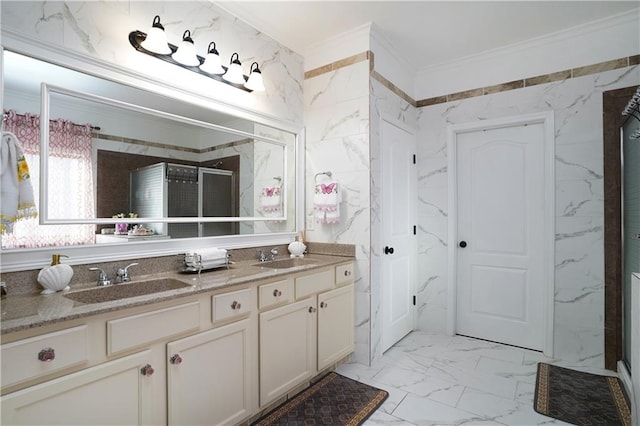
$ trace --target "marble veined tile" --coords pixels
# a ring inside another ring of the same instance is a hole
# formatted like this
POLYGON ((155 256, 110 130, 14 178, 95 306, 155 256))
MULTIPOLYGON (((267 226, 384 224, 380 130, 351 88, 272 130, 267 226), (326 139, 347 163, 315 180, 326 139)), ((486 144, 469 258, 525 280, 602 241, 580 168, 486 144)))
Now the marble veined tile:
POLYGON ((516 380, 522 382, 535 383, 537 365, 527 365, 509 362, 486 357, 481 357, 476 368, 476 370, 495 375, 499 377, 516 380))
POLYGON ((380 410, 376 410, 363 424, 365 426, 411 426, 415 424, 388 414, 380 410))
POLYGON ((452 382, 458 383, 463 386, 483 391, 488 393, 506 398, 514 399, 518 381, 514 379, 500 377, 492 374, 479 371, 446 364, 436 360, 429 371, 427 375, 437 378, 452 382))
POLYGON ((453 407, 448 405, 415 395, 409 394, 400 404, 392 414, 395 416, 419 425, 430 425, 471 424, 468 422, 476 422, 489 420, 476 414, 453 407))

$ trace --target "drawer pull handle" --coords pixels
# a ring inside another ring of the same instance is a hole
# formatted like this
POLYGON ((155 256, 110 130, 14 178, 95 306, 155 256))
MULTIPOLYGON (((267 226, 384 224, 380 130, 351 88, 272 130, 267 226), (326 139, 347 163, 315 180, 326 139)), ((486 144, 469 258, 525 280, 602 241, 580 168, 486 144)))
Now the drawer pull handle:
POLYGON ((54 349, 49 347, 49 348, 42 349, 38 354, 38 360, 42 361, 43 362, 50 362, 54 360, 55 358, 55 351, 54 349))
POLYGON ((234 301, 231 305, 232 310, 240 310, 241 308, 241 303, 234 301))
POLYGON ((170 363, 174 365, 178 365, 182 363, 182 358, 178 355, 180 354, 174 354, 170 359, 170 363))
POLYGON ((273 296, 275 297, 279 297, 283 294, 282 293, 280 290, 276 289, 275 291, 274 289, 273 296))
POLYGON ((344 276, 347 277, 351 275, 351 271, 349 270, 345 270, 344 272, 344 276))
POLYGON ((316 308, 312 307, 309 307, 309 313, 314 313, 316 312, 316 308))
POLYGON ((326 308, 328 307, 328 303, 324 302, 321 302, 320 307, 322 308, 326 308))
POLYGON ((144 376, 149 377, 153 375, 154 374, 154 370, 150 364, 146 364, 145 366, 141 368, 141 374, 144 376))

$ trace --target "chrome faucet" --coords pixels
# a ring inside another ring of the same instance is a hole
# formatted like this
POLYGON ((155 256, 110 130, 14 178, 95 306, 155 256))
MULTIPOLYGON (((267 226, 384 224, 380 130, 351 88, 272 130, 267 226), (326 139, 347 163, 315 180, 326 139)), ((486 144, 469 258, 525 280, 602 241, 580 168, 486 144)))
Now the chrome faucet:
POLYGON ((99 271, 98 281, 97 282, 97 286, 107 286, 112 284, 111 280, 109 279, 107 274, 103 269, 94 267, 92 267, 88 270, 95 271, 99 271))
POLYGON ((270 253, 266 253, 262 250, 258 250, 258 257, 260 262, 272 261, 276 259, 278 252, 277 248, 273 248, 268 252, 270 253))
POLYGON ((129 282, 131 279, 128 270, 131 266, 135 266, 139 264, 137 263, 132 263, 123 268, 119 268, 116 273, 115 283, 124 282, 129 282))

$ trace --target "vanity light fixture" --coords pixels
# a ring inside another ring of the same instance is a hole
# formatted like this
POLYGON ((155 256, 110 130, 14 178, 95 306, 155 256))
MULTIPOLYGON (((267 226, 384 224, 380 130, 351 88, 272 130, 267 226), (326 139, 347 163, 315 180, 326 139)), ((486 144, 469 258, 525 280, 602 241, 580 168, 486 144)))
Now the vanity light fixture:
POLYGON ((265 89, 263 82, 262 75, 257 62, 253 62, 250 68, 250 72, 249 77, 247 81, 244 85, 247 89, 258 91, 264 91, 265 89), (255 64, 255 69, 253 68, 255 64))
POLYGON ((206 73, 211 74, 221 75, 225 73, 225 69, 221 65, 221 61, 219 55, 219 53, 216 49, 215 42, 212 41, 209 45, 207 54, 204 62, 199 68, 206 73))
POLYGON ((154 18, 151 29, 149 30, 148 35, 141 44, 142 47, 148 51, 159 54, 167 55, 172 53, 172 51, 168 44, 164 28, 160 22, 160 18, 157 14, 154 18))
POLYGON ((223 76, 223 79, 232 83, 244 85, 246 81, 242 72, 241 62, 239 61, 237 52, 232 54, 229 67, 226 72, 223 76))
POLYGON ((200 66, 200 61, 197 57, 194 43, 189 30, 186 30, 183 34, 182 42, 180 44, 177 50, 172 55, 173 59, 182 64, 188 66, 200 66))
POLYGON ((238 53, 234 53, 231 57, 229 68, 220 64, 220 58, 214 41, 209 44, 205 58, 201 57, 196 54, 195 46, 189 30, 184 31, 180 46, 173 45, 167 42, 164 28, 160 22, 160 18, 157 14, 153 19, 153 24, 148 34, 137 30, 129 33, 129 43, 138 51, 173 64, 234 87, 248 92, 265 90, 261 72, 256 61, 251 66, 249 78, 243 74, 238 53))
MULTIPOLYGON (((622 115, 635 117, 634 118, 640 122, 640 87, 638 87, 636 91, 632 97, 623 111, 622 115)), ((631 139, 640 139, 640 128, 634 131, 630 136, 631 139)))

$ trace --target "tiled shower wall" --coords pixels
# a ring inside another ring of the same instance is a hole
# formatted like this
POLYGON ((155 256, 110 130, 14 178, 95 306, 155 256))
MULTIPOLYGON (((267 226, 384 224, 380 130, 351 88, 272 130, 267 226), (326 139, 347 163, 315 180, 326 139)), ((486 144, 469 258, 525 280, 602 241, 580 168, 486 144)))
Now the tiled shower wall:
POLYGON ((530 87, 491 94, 419 108, 418 112, 419 264, 419 329, 444 333, 446 329, 447 277, 447 228, 448 224, 447 147, 446 131, 448 125, 553 110, 555 117, 555 292, 554 353, 556 357, 581 363, 586 366, 602 367, 604 363, 604 212, 602 96, 604 91, 640 84, 640 74, 638 65, 530 87))

